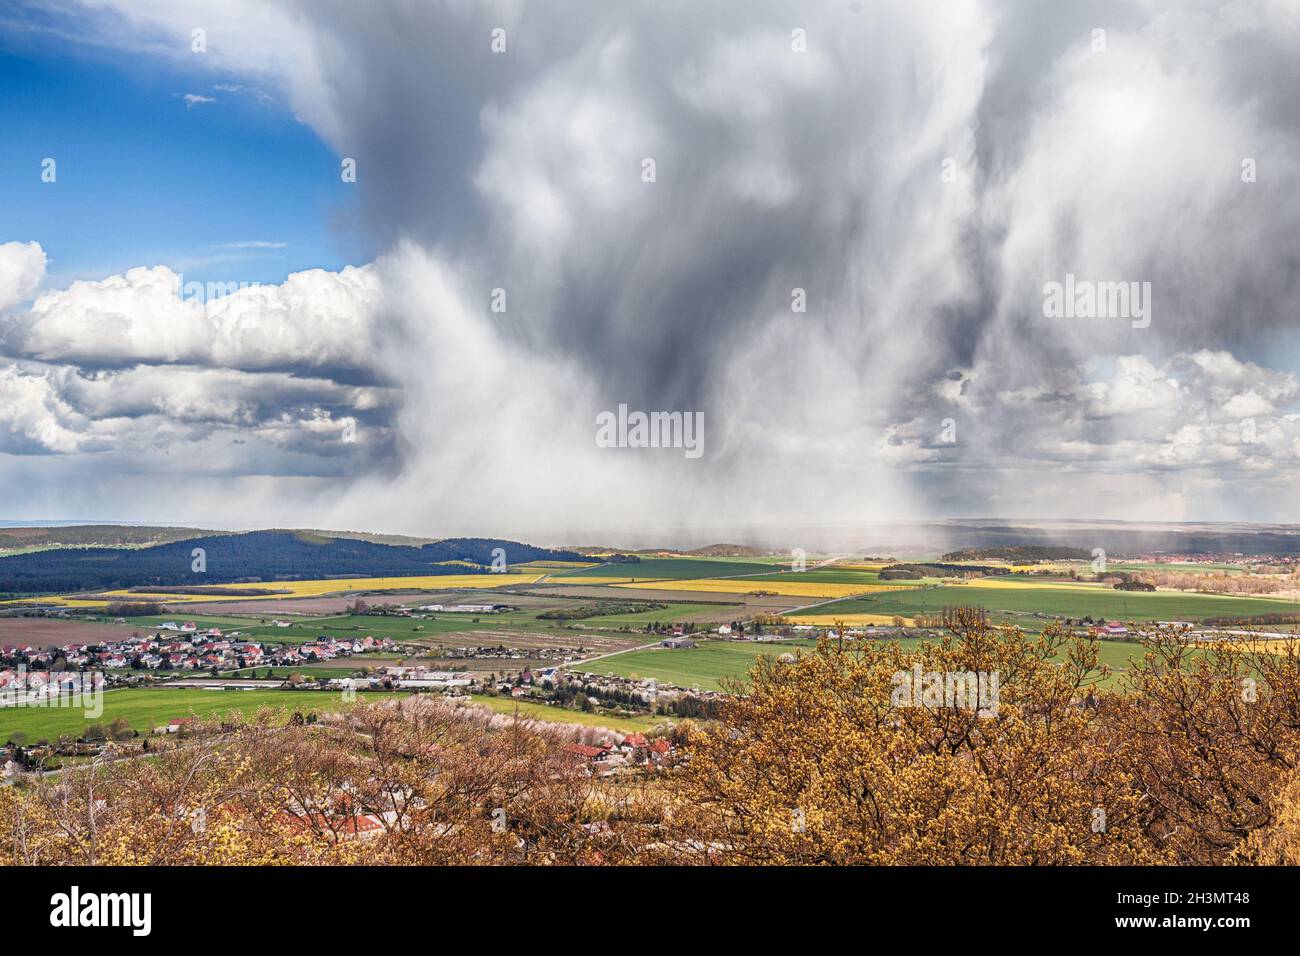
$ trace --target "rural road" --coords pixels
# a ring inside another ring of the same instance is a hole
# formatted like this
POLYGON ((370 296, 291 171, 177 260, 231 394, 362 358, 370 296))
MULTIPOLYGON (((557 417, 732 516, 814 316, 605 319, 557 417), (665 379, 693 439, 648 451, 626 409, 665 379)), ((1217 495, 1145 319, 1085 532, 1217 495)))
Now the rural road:
POLYGON ((563 668, 572 668, 610 657, 635 651, 656 647, 664 638, 661 637, 650 643, 638 646, 606 653, 560 665, 563 668))
POLYGON ((793 608, 786 612, 788 614, 807 612, 823 606, 845 600, 845 597, 834 597, 805 606, 793 608))

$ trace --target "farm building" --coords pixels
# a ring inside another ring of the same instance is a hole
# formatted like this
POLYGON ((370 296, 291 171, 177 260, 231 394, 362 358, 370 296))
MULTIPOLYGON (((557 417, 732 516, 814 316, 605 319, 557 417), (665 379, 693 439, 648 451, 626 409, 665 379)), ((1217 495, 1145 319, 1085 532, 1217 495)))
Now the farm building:
POLYGON ((692 648, 696 647, 696 643, 692 639, 685 637, 671 637, 661 641, 661 646, 667 648, 692 648))

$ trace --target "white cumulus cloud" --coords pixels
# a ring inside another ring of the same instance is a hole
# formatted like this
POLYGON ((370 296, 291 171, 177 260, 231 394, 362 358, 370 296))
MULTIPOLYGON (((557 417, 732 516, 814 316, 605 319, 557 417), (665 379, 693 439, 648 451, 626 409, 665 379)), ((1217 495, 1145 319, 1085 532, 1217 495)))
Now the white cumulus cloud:
POLYGON ((45 274, 46 256, 40 244, 34 241, 25 243, 19 242, 0 243, 0 312, 5 310, 30 298, 38 288, 45 274))

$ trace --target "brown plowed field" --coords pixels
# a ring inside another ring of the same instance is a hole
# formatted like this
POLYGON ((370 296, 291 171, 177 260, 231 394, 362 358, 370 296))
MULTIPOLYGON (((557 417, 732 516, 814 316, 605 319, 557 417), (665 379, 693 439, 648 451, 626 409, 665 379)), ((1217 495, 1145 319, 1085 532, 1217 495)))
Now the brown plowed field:
POLYGON ((130 635, 131 629, 123 626, 101 623, 36 618, 0 617, 0 645, 30 645, 38 647, 60 646, 72 643, 92 643, 115 638, 120 639, 130 635))

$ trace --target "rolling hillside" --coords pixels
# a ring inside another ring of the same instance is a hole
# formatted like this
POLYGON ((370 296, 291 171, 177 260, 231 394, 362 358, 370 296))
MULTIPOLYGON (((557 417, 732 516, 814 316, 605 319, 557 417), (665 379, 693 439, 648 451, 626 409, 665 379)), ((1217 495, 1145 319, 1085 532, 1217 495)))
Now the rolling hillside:
POLYGON ((89 548, 48 550, 0 558, 0 592, 15 594, 79 591, 166 585, 203 585, 255 580, 264 581, 311 579, 334 576, 412 576, 465 574, 465 565, 443 562, 464 562, 485 567, 490 566, 495 548, 503 549, 509 565, 541 560, 578 560, 578 555, 506 540, 474 538, 449 539, 417 547, 389 545, 312 533, 263 531, 238 534, 207 536, 144 548, 89 548), (197 547, 205 551, 206 568, 201 572, 192 571, 193 552, 197 547))

